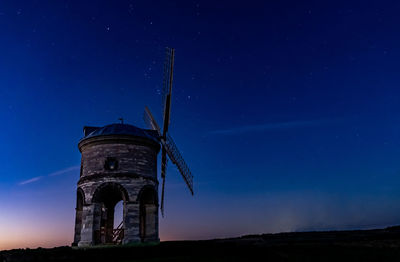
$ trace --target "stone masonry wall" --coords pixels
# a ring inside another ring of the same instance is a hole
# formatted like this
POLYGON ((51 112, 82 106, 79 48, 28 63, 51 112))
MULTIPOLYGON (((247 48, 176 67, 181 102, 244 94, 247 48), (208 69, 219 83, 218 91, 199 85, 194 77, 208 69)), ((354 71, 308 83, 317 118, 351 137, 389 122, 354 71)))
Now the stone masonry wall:
MULTIPOLYGON (((154 188, 157 196, 158 194, 157 165, 157 156, 159 149, 159 145, 152 144, 145 141, 141 144, 141 140, 118 136, 106 136, 102 138, 92 138, 93 142, 89 141, 80 142, 79 146, 82 154, 81 175, 78 186, 83 192, 85 201, 85 205, 79 216, 82 216, 81 223, 81 230, 79 246, 83 246, 94 245, 94 231, 99 228, 99 213, 100 208, 98 203, 94 203, 93 197, 98 187, 107 183, 112 183, 120 185, 126 191, 128 196, 124 201, 124 220, 125 236, 122 243, 128 243, 141 241, 139 229, 140 225, 139 202, 138 196, 143 188, 148 187, 154 188), (116 158, 119 167, 115 170, 106 170, 104 166, 105 162, 108 157, 116 158)), ((154 206, 148 207, 148 220, 152 224, 146 225, 147 231, 146 241, 159 241, 158 236, 158 199, 154 206)))

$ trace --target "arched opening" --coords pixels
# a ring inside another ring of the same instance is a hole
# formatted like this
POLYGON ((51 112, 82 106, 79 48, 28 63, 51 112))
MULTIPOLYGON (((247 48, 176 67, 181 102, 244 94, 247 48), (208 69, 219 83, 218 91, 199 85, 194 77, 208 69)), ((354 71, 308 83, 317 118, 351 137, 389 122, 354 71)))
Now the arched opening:
POLYGON ((96 207, 94 213, 94 240, 95 244, 118 244, 122 243, 124 232, 124 225, 120 222, 123 221, 123 216, 126 200, 127 202, 128 196, 126 190, 121 185, 114 183, 105 183, 98 187, 93 197, 93 202, 96 207), (117 214, 117 219, 122 219, 116 223, 115 218, 115 206, 121 212, 117 214), (113 226, 119 222, 117 228, 113 226))
POLYGON ((144 187, 141 191, 139 195, 139 202, 140 224, 140 237, 142 242, 156 240, 157 236, 158 211, 157 202, 157 194, 154 188, 149 186, 150 187, 144 187))
POLYGON ((81 236, 83 213, 84 199, 85 201, 84 193, 82 189, 80 188, 78 188, 77 192, 76 211, 75 231, 74 237, 74 241, 73 245, 77 245, 80 240, 81 240, 81 236))
POLYGON ((123 217, 124 217, 123 213, 124 209, 124 204, 122 200, 115 205, 114 210, 114 229, 116 229, 120 227, 123 222, 123 217))

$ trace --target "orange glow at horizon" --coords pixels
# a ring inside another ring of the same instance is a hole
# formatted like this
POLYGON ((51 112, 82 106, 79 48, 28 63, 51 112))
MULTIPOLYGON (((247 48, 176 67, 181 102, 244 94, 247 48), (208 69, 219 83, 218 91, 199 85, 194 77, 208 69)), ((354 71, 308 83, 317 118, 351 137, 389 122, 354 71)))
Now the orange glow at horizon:
POLYGON ((47 221, 34 216, 26 216, 26 214, 12 215, 7 214, 0 216, 0 250, 4 250, 24 248, 34 248, 41 247, 46 248, 69 245, 72 241, 73 234, 72 230, 68 230, 68 227, 73 227, 72 222, 65 225, 60 225, 55 222, 47 221))

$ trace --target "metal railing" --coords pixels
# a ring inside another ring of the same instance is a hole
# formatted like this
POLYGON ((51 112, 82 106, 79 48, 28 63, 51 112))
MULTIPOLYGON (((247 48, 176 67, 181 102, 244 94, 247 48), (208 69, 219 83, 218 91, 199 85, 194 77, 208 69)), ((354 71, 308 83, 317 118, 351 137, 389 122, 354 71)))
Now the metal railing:
POLYGON ((122 241, 124 237, 124 233, 123 222, 122 220, 120 224, 116 229, 113 229, 112 242, 115 244, 122 244, 122 241))

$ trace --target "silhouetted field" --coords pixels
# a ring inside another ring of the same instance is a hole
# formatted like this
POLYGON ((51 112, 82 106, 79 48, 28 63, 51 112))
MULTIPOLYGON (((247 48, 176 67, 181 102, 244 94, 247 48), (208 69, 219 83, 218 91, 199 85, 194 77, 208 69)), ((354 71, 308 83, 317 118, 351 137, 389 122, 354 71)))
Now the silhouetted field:
POLYGON ((393 227, 384 229, 374 230, 315 232, 287 233, 245 236, 239 238, 199 241, 187 241, 163 242, 157 245, 148 245, 84 248, 60 247, 49 249, 19 249, 0 252, 0 262, 25 261, 114 261, 128 262, 135 261, 218 261, 400 261, 400 227, 393 227))

